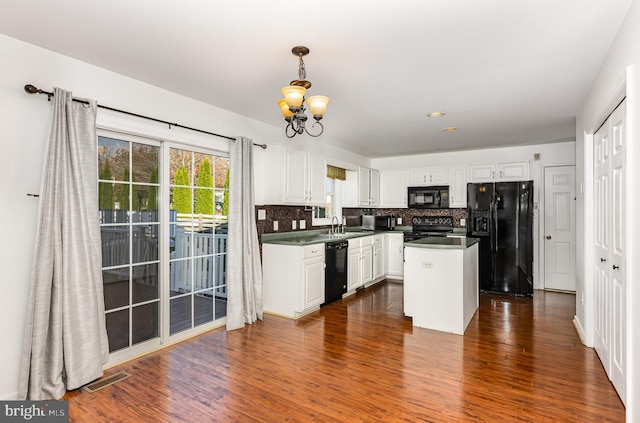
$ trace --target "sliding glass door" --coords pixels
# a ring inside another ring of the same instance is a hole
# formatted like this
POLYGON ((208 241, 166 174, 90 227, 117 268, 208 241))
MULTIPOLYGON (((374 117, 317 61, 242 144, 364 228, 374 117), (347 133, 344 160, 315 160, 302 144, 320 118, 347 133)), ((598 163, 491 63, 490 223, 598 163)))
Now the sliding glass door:
POLYGON ((103 280, 106 320, 110 352, 120 360, 153 349, 175 337, 185 337, 202 329, 215 326, 226 314, 227 223, 229 158, 210 151, 179 148, 161 141, 103 131, 98 139, 99 193, 103 280))

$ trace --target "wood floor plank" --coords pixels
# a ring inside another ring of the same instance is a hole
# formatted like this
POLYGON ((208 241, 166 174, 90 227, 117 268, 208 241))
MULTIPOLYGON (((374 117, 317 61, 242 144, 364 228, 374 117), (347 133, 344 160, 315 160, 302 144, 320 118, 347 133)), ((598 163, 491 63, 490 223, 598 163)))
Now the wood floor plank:
POLYGON ((538 292, 530 299, 482 294, 480 308, 463 336, 413 327, 402 311, 402 284, 389 281, 367 289, 350 298, 333 303, 297 321, 266 315, 263 321, 231 333, 219 329, 122 365, 108 373, 124 370, 133 376, 92 394, 78 390, 67 394, 71 422, 377 422, 624 422, 624 408, 593 350, 581 344, 572 323, 575 312, 575 297, 569 294, 538 292))

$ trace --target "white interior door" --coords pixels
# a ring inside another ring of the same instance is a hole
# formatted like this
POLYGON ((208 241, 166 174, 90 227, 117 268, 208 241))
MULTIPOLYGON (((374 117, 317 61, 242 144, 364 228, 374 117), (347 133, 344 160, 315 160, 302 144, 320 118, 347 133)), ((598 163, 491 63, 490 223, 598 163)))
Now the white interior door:
POLYGON ((575 259, 576 255, 575 236, 575 166, 545 167, 545 239, 544 250, 545 258, 544 279, 545 289, 550 289, 568 291, 575 291, 575 259))
POLYGON ((595 225, 594 266, 594 294, 595 305, 594 314, 594 345, 607 374, 610 375, 610 337, 609 328, 610 304, 609 297, 610 289, 608 257, 610 248, 609 217, 610 158, 610 141, 609 126, 606 122, 594 135, 594 202, 595 206, 594 221, 595 225))
POLYGON ((625 120, 626 108, 624 100, 594 135, 594 176, 595 224, 594 267, 595 313, 595 348, 609 377, 624 403, 626 395, 626 301, 627 290, 626 281, 625 212, 626 208, 625 187, 626 182, 625 165, 625 120))
POLYGON ((611 295, 612 306, 611 353, 611 380, 623 402, 625 402, 626 390, 626 355, 626 295, 627 289, 626 285, 625 238, 626 227, 625 212, 626 208, 625 191, 625 182, 626 178, 625 169, 625 123, 626 107, 624 101, 614 112, 609 119, 611 131, 611 212, 610 220, 611 232, 610 260, 612 290, 611 295))

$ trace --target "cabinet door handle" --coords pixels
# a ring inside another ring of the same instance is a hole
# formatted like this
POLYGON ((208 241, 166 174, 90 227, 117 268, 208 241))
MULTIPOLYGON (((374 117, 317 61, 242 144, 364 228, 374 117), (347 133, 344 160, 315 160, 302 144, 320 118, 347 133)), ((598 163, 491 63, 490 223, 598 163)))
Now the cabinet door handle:
POLYGON ((606 259, 604 258, 600 258, 601 263, 604 262, 606 262, 606 259))
POLYGON ((619 269, 619 266, 614 265, 612 266, 613 270, 615 270, 619 269))

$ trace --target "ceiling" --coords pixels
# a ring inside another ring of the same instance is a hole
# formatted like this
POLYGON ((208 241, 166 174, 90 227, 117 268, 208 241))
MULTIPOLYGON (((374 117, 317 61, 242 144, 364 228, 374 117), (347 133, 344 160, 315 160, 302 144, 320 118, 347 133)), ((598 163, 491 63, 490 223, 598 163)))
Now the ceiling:
POLYGON ((324 119, 325 132, 318 140, 373 158, 511 145, 548 143, 575 139, 575 116, 632 0, 411 0, 395 1, 363 0, 326 0, 321 2, 266 0, 135 0, 88 1, 84 0, 0 0, 0 32, 63 54, 275 126, 286 126, 276 103, 281 97, 280 88, 297 78, 298 59, 290 53, 293 46, 305 45, 312 51, 305 59, 308 80, 314 84, 308 93, 328 95, 331 100, 324 119), (430 111, 445 111, 445 116, 437 119, 426 117, 430 111), (449 126, 458 127, 457 132, 443 132, 449 126))

